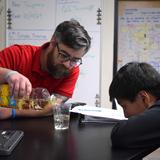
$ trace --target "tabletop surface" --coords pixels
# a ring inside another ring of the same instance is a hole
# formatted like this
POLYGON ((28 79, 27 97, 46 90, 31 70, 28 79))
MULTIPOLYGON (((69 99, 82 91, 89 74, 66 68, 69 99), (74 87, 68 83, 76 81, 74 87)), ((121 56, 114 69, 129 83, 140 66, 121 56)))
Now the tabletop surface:
POLYGON ((71 118, 70 124, 70 128, 67 130, 59 131, 55 131, 53 125, 53 120, 52 115, 51 117, 39 118, 28 118, 0 121, 0 129, 15 129, 24 131, 24 137, 18 145, 14 150, 11 155, 7 156, 0 156, 3 160, 121 160, 136 159, 134 155, 139 155, 138 158, 143 152, 148 153, 148 151, 138 150, 128 150, 112 149, 110 139, 110 134, 113 124, 89 124, 79 125, 78 117, 71 118))

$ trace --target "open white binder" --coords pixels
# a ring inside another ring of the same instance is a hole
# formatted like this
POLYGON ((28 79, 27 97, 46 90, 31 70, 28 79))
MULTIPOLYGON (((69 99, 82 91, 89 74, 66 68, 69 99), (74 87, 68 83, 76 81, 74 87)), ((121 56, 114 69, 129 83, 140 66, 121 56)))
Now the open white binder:
POLYGON ((105 122, 103 123, 108 122, 116 122, 120 120, 127 120, 127 118, 125 118, 122 110, 117 110, 106 108, 95 107, 93 106, 85 105, 83 106, 77 106, 73 108, 70 112, 77 113, 84 115, 84 121, 87 122, 105 122))
POLYGON ((160 160, 160 148, 157 149, 146 156, 141 160, 160 160))

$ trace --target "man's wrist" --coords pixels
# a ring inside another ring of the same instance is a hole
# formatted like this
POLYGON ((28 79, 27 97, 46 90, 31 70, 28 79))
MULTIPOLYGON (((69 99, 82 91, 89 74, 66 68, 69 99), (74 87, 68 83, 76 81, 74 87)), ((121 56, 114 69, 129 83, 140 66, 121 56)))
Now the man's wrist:
POLYGON ((10 76, 19 72, 11 70, 9 71, 5 74, 4 79, 5 80, 7 81, 10 76))
POLYGON ((16 109, 14 108, 12 108, 12 112, 11 117, 12 119, 16 118, 16 109))

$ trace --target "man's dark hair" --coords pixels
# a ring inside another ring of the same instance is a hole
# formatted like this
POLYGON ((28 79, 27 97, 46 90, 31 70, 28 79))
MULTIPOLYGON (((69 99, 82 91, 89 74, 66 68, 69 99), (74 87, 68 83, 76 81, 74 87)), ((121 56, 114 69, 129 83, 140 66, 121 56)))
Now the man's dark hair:
POLYGON ((144 90, 148 92, 154 96, 158 99, 160 98, 160 75, 156 69, 151 66, 151 65, 147 63, 131 62, 129 63, 128 63, 119 69, 119 70, 114 77, 110 85, 109 90, 110 99, 111 101, 115 98, 123 99, 128 100, 132 102, 134 101, 139 91, 144 90))
POLYGON ((91 39, 87 32, 84 28, 85 27, 81 26, 79 22, 73 19, 69 21, 65 21, 61 23, 57 26, 53 35, 56 38, 57 42, 61 42, 68 46, 68 47, 72 48, 76 50, 78 50, 84 47, 85 49, 85 53, 89 50, 91 43, 91 39))

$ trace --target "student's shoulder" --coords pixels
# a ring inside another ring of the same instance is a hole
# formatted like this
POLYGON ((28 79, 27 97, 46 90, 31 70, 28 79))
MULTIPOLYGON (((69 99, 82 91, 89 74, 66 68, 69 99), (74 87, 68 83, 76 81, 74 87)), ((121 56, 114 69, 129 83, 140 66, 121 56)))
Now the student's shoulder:
POLYGON ((154 103, 156 104, 154 104, 146 110, 150 113, 151 112, 152 113, 156 113, 160 114, 159 111, 160 113, 160 100, 159 100, 154 103))
POLYGON ((128 119, 127 123, 129 124, 133 124, 131 125, 138 123, 136 124, 142 125, 143 123, 144 127, 146 125, 150 125, 152 120, 152 123, 156 124, 157 120, 160 121, 160 115, 159 117, 160 113, 160 104, 156 104, 151 107, 147 109, 143 112, 137 115, 133 116, 129 118, 128 119), (149 124, 145 122, 150 122, 150 124, 149 124))

